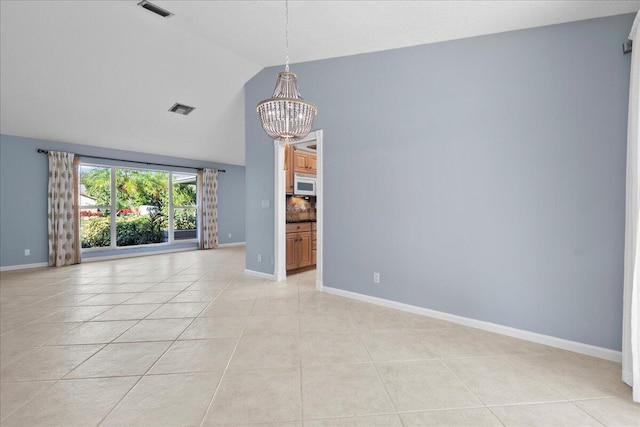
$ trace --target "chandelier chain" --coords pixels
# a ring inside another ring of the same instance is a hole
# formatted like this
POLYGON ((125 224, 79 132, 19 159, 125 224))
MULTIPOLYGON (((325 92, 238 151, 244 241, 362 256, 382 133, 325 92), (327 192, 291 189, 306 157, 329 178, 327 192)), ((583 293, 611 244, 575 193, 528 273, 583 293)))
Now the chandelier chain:
POLYGON ((306 101, 301 97, 295 73, 289 71, 289 27, 289 15, 288 0, 285 0, 285 16, 286 20, 285 31, 285 50, 286 64, 285 71, 278 73, 278 77, 272 98, 261 101, 257 106, 257 111, 263 128, 268 135, 277 140, 284 141, 286 146, 292 141, 297 141, 307 136, 310 132, 317 109, 313 103, 306 101))
POLYGON ((289 17, 288 0, 285 0, 285 13, 286 17, 285 34, 285 54, 286 60, 285 71, 289 72, 289 48, 288 31, 289 17))

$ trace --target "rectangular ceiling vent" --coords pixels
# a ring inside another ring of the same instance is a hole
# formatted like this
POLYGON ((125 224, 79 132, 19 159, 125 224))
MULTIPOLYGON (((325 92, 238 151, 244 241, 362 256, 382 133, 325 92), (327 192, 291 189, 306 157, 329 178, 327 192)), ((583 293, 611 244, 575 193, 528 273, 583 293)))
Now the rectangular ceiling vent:
POLYGON ((191 113, 195 108, 190 106, 184 105, 179 103, 175 103, 169 110, 171 112, 177 113, 178 114, 187 115, 191 113))
POLYGON ((174 15, 173 13, 166 10, 153 4, 146 0, 145 0, 138 2, 138 6, 140 6, 164 18, 168 18, 174 15))

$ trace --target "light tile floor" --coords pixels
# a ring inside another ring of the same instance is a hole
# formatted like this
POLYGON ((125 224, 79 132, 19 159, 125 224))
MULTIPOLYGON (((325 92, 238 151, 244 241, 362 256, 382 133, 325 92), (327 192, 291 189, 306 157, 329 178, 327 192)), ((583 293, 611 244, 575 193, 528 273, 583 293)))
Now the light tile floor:
POLYGON ((56 269, 40 269, 0 274, 0 316, 1 422, 3 426, 140 425, 152 426, 209 425, 335 426, 504 425, 547 426, 640 425, 640 405, 632 403, 630 388, 622 383, 618 364, 427 318, 314 291, 314 271, 296 275, 279 284, 244 275, 244 248, 238 247, 91 263, 56 269))

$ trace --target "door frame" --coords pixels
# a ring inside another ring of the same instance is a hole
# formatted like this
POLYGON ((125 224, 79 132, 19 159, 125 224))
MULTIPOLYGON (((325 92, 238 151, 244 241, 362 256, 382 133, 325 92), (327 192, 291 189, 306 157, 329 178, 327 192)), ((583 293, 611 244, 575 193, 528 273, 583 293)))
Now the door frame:
MULTIPOLYGON (((286 210, 285 201, 286 197, 285 188, 284 155, 284 142, 274 140, 274 205, 275 211, 274 222, 274 281, 281 281, 286 280, 286 210)), ((324 202, 323 193, 323 130, 318 130, 311 133, 305 138, 292 144, 315 141, 317 146, 316 152, 317 162, 316 205, 316 223, 317 233, 316 264, 316 291, 323 291, 323 206, 324 202)))

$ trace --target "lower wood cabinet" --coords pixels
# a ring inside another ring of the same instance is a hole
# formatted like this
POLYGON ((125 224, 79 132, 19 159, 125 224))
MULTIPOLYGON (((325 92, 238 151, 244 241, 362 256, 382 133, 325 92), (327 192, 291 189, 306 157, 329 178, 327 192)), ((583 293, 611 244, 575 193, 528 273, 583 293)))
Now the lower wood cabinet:
POLYGON ((314 243, 312 239, 311 223, 292 223, 287 224, 286 245, 286 267, 287 271, 311 266, 315 264, 315 254, 314 243))

